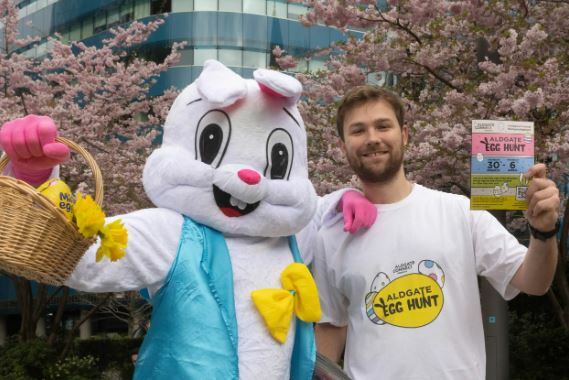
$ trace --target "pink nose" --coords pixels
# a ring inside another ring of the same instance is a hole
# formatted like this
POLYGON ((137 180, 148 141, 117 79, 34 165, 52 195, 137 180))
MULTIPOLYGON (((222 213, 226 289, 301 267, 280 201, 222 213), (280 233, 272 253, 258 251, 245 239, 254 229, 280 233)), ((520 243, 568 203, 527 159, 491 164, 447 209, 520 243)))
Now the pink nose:
POLYGON ((250 185, 254 185, 260 182, 261 176, 255 171, 248 169, 243 169, 238 171, 238 176, 241 180, 250 185))

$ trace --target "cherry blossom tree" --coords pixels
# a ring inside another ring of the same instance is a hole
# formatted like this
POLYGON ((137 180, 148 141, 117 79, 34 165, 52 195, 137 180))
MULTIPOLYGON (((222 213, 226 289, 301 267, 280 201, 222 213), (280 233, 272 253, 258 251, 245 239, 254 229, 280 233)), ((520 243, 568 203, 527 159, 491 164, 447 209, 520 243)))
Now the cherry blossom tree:
MULTIPOLYGON (((161 17, 146 23, 137 21, 110 30, 110 37, 103 40, 100 47, 90 46, 78 41, 65 43, 57 36, 47 38, 48 52, 44 57, 34 57, 25 53, 25 48, 41 42, 38 38, 23 38, 18 35, 18 9, 13 0, 0 0, 0 123, 30 114, 49 115, 58 124, 61 135, 81 144, 92 154, 102 170, 105 188, 104 210, 111 215, 134 210, 148 205, 141 183, 143 165, 155 142, 170 105, 178 91, 170 88, 161 96, 150 97, 149 90, 159 75, 178 61, 181 43, 174 43, 168 56, 161 62, 153 62, 138 56, 136 48, 164 23, 161 17)), ((13 277, 22 317, 20 337, 24 341, 35 337, 35 327, 45 308, 48 298, 47 288, 41 284, 34 293, 29 281, 13 277)), ((75 159, 61 167, 61 177, 74 189, 79 188, 88 193, 94 187, 86 163, 81 159, 75 159)), ((61 297, 63 304, 66 297, 61 297)))
MULTIPOLYGON (((84 146, 93 155, 103 172, 105 188, 105 199, 104 208, 109 214, 130 211, 148 204, 141 183, 142 168, 170 105, 177 94, 177 90, 171 89, 160 96, 150 97, 149 90, 159 75, 179 60, 178 51, 183 44, 174 43, 171 52, 162 62, 156 63, 137 56, 136 48, 163 24, 163 19, 158 18, 146 23, 135 21, 124 27, 117 27, 110 30, 111 37, 103 40, 101 47, 87 46, 81 42, 64 43, 57 37, 47 37, 49 52, 45 57, 28 57, 20 49, 34 42, 32 38, 19 38, 17 34, 17 9, 11 0, 2 0, 0 4, 0 21, 4 26, 0 55, 0 123, 29 114, 49 115, 58 125, 62 135, 84 146)), ((82 175, 85 162, 78 162, 61 169, 62 177, 71 184, 82 183, 89 176, 82 175)))
MULTIPOLYGON (((345 32, 346 40, 330 46, 330 56, 324 70, 297 74, 298 79, 304 84, 305 96, 301 109, 310 135, 310 168, 313 181, 320 192, 355 183, 355 178, 346 165, 337 143, 334 115, 336 103, 348 88, 367 82, 385 82, 386 76, 393 80, 386 83, 402 96, 407 108, 407 123, 411 133, 411 142, 406 152, 406 168, 410 179, 434 188, 469 195, 471 120, 476 119, 526 120, 535 122, 537 161, 548 163, 550 177, 561 184, 569 181, 569 13, 569 0, 474 0, 466 1, 432 0, 381 1, 367 0, 311 0, 302 2, 311 8, 302 21, 308 26, 318 22, 335 27, 345 32), (352 37, 349 30, 364 30, 360 38, 352 37)), ((567 239, 569 223, 565 223, 560 244, 561 254, 554 289, 548 293, 562 325, 569 330, 569 286, 567 280, 567 239)), ((278 47, 273 52, 284 69, 293 67, 295 59, 278 47)), ((564 220, 569 221, 569 208, 564 208, 564 220)), ((525 228, 517 219, 511 227, 525 228)))

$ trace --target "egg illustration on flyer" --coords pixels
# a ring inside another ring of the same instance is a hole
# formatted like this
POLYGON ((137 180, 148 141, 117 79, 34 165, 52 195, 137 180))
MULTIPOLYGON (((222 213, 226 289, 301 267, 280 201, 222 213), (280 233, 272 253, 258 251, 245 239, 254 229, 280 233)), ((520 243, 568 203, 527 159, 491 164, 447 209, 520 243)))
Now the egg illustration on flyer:
POLYGON ((431 260, 422 260, 417 264, 413 261, 401 264, 392 269, 389 273, 394 273, 397 277, 390 278, 385 272, 379 272, 371 282, 370 291, 366 294, 364 302, 366 313, 369 321, 377 325, 389 325, 404 328, 419 328, 429 324, 435 320, 441 312, 444 306, 444 294, 443 289, 445 281, 445 274, 440 265, 431 260))
POLYGON ((534 122, 483 120, 472 120, 471 189, 471 210, 527 210, 526 192, 528 183, 523 175, 534 163, 534 122))

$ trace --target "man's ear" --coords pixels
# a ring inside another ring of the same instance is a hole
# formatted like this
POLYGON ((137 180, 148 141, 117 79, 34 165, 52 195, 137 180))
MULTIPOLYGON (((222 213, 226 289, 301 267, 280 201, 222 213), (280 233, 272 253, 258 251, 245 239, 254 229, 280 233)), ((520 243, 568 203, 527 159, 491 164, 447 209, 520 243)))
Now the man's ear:
POLYGON ((341 149, 344 154, 345 156, 347 152, 346 150, 345 141, 343 139, 339 138, 338 137, 339 145, 341 149))
POLYGON ((406 124, 405 123, 402 127, 402 128, 403 146, 406 147, 408 143, 409 135, 409 130, 406 124))

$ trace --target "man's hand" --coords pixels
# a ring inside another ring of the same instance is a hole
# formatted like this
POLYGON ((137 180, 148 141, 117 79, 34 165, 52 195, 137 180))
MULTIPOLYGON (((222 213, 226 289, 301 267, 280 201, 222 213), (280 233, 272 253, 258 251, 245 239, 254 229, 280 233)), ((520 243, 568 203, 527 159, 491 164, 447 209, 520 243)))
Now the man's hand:
POLYGON ((49 178, 53 167, 66 161, 70 154, 69 148, 64 144, 56 142, 57 128, 51 118, 44 116, 29 115, 25 117, 13 120, 4 124, 0 130, 0 145, 10 159, 14 176, 33 185, 39 185, 49 178))
POLYGON ((354 233, 363 228, 368 228, 373 225, 377 217, 377 208, 362 194, 356 191, 350 190, 344 193, 339 203, 338 207, 343 212, 344 222, 344 231, 354 233))
POLYGON ((528 222, 533 228, 543 232, 550 231, 554 229, 559 216, 559 210, 560 204, 559 191, 554 182, 546 178, 546 166, 543 164, 537 164, 528 169, 527 173, 523 175, 530 180, 527 193, 528 204, 527 217, 528 222))

